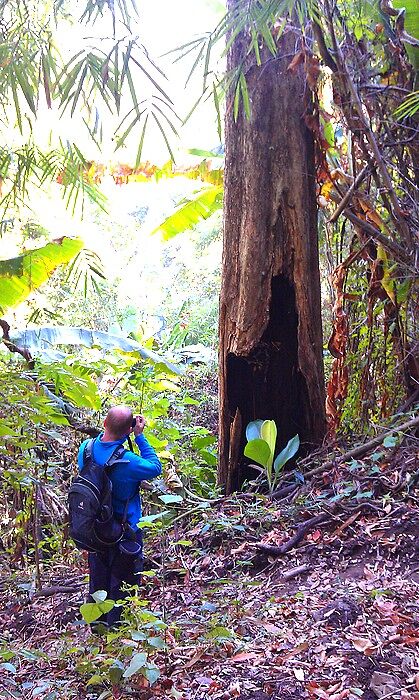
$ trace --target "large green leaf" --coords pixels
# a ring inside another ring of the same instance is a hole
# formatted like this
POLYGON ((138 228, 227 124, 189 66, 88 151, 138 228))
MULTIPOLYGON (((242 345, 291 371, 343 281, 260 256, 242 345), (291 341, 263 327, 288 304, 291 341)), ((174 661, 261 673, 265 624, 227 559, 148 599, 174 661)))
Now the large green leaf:
POLYGON ((265 440, 269 446, 271 455, 267 467, 269 470, 272 466, 273 458, 275 450, 276 441, 277 435, 277 428, 274 420, 265 420, 260 428, 261 438, 265 440))
POLYGON ((287 461, 293 457, 299 449, 300 443, 299 435, 298 434, 291 438, 288 442, 284 449, 279 453, 274 462, 274 470, 276 475, 280 471, 287 461))
POLYGON ((0 260, 0 313, 4 313, 7 308, 13 307, 24 301, 30 294, 48 279, 56 268, 63 263, 68 263, 83 248, 83 242, 76 238, 62 237, 51 242, 41 248, 23 253, 21 256, 6 260, 0 260))
POLYGON ((124 678, 129 678, 139 671, 143 669, 147 662, 147 654, 143 652, 139 652, 134 655, 131 660, 129 665, 123 674, 124 678))
POLYGON ((222 159, 224 157, 223 153, 217 152, 215 148, 214 151, 210 151, 196 148, 190 148, 192 149, 188 149, 188 153, 192 155, 195 155, 204 158, 210 158, 210 159, 214 158, 218 158, 222 159))
POLYGON ((246 439, 249 441, 260 438, 260 431, 264 421, 260 419, 251 422, 247 425, 246 430, 246 439))
POLYGON ((257 437, 256 439, 250 440, 246 445, 244 451, 244 455, 249 458, 253 460, 257 463, 261 465, 267 469, 270 459, 272 464, 270 447, 266 441, 257 437))
MULTIPOLYGON (((10 337, 13 342, 20 347, 27 348, 32 355, 51 357, 49 352, 52 346, 63 345, 80 345, 91 348, 98 347, 106 351, 119 350, 124 352, 137 354, 143 359, 162 364, 172 372, 176 374, 181 374, 179 367, 166 360, 156 353, 142 346, 136 341, 121 336, 80 327, 57 326, 55 327, 41 327, 11 332, 10 337)), ((63 359, 65 355, 53 358, 55 359, 63 359)))
POLYGON ((100 603, 85 603, 80 607, 80 611, 85 622, 89 624, 95 621, 100 617, 108 613, 115 606, 115 602, 112 600, 106 600, 100 603))
POLYGON ((223 186, 212 186, 200 192, 192 198, 186 198, 179 204, 174 213, 158 225, 151 233, 154 234, 160 231, 164 240, 168 240, 173 237, 186 230, 190 229, 200 221, 208 218, 216 211, 222 209, 223 190, 223 186))

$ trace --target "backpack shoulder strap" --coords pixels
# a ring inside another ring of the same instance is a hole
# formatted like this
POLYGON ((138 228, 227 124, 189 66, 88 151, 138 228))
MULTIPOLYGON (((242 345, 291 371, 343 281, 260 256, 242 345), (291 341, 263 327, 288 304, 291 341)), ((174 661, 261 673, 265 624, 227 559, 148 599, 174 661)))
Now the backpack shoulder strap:
POLYGON ((108 471, 118 462, 122 461, 122 458, 127 450, 125 448, 123 445, 118 445, 115 449, 114 451, 107 461, 104 466, 108 471))
POLYGON ((85 467, 88 461, 92 459, 93 448, 94 438, 90 438, 86 443, 83 453, 83 467, 85 467))

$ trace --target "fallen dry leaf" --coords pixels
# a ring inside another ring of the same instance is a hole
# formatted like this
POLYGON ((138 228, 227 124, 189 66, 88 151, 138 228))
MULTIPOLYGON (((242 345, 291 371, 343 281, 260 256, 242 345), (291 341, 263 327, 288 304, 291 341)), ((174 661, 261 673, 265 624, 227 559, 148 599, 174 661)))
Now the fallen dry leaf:
POLYGON ((304 60, 304 53, 303 51, 299 51, 293 58, 289 65, 288 64, 287 70, 295 71, 298 67, 304 60))
POLYGON ((230 658, 230 661, 237 662, 238 662, 249 660, 254 660, 264 658, 261 656, 254 652, 242 652, 237 654, 230 658))
POLYGON ((329 700, 329 695, 323 689, 319 687, 320 688, 314 688, 312 691, 314 695, 322 700, 329 700))
POLYGON ((370 683, 370 687, 378 699, 390 696, 400 690, 401 686, 399 678, 389 674, 375 671, 372 675, 370 683))
POLYGON ((329 700, 343 700, 349 696, 350 692, 350 690, 349 689, 345 689, 340 692, 329 696, 329 700))
POLYGON ((367 655, 369 655, 378 648, 371 640, 364 638, 352 638, 351 640, 353 645, 357 651, 365 653, 367 655))
POLYGON ((305 650, 308 649, 308 642, 304 642, 299 645, 281 657, 281 660, 284 661, 289 660, 287 659, 291 658, 300 652, 305 650))
POLYGON ((311 535, 311 539, 313 542, 317 542, 322 536, 322 534, 321 530, 317 529, 311 535))
POLYGON ((198 650, 190 660, 185 663, 185 668, 190 668, 198 662, 202 657, 204 653, 204 650, 198 650))

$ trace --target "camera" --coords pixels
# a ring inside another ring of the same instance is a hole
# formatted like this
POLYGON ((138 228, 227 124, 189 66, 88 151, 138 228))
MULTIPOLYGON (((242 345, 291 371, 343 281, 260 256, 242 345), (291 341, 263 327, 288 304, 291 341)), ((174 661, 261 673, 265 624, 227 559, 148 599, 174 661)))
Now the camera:
POLYGON ((132 428, 135 428, 137 422, 136 418, 133 418, 131 425, 132 428))

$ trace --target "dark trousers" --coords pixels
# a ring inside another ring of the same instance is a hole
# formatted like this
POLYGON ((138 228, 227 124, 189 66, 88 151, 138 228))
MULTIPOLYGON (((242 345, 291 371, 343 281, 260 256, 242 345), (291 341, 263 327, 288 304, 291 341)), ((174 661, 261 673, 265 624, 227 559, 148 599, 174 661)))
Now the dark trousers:
MULTIPOLYGON (((89 593, 91 594, 99 590, 105 590, 107 593, 107 598, 115 601, 126 598, 128 594, 122 590, 122 585, 125 583, 129 585, 139 585, 141 577, 138 571, 138 558, 123 554, 119 550, 119 546, 116 545, 103 552, 93 553, 89 553, 88 557, 89 569, 89 593)), ((101 622, 110 626, 119 621, 123 609, 115 606, 109 613, 101 616, 97 622, 101 622)), ((142 547, 142 535, 141 531, 136 531, 136 540, 142 547)), ((89 602, 94 602, 92 598, 89 595, 89 602)))

